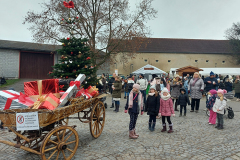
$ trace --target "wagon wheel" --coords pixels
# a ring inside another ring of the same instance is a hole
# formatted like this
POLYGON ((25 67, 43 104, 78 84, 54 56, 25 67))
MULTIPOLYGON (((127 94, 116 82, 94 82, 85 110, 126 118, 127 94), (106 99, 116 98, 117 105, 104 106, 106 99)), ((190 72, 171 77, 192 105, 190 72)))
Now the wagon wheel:
POLYGON ((40 150, 41 154, 41 158, 44 160, 56 159, 57 160, 61 157, 65 160, 70 160, 74 155, 77 150, 77 149, 79 142, 79 138, 77 132, 73 127, 67 126, 60 126, 62 127, 58 127, 49 132, 44 139, 40 150))
POLYGON ((104 105, 100 100, 92 109, 90 120, 90 129, 91 133, 94 138, 98 138, 101 134, 103 130, 105 121, 105 107, 104 105))
POLYGON ((91 109, 87 110, 86 110, 79 112, 78 111, 78 116, 79 120, 83 123, 89 123, 90 122, 89 119, 90 116, 89 116, 91 113, 91 109))

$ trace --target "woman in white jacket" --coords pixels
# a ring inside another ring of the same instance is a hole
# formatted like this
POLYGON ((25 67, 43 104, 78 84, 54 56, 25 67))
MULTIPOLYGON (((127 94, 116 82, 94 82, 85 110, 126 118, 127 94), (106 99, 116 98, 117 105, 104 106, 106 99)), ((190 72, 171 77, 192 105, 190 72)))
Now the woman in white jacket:
POLYGON ((217 113, 217 121, 218 123, 216 127, 215 128, 219 129, 223 129, 223 121, 224 109, 226 106, 226 101, 227 101, 225 97, 224 99, 224 94, 228 92, 225 90, 221 90, 220 88, 217 92, 218 96, 218 99, 217 97, 215 103, 213 107, 213 111, 217 113))

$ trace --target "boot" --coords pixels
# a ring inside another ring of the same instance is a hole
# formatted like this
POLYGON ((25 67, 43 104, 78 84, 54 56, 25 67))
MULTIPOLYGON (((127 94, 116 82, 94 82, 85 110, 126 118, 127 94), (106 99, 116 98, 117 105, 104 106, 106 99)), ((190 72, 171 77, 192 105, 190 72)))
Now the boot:
POLYGON ((123 98, 126 99, 126 96, 123 98))
POLYGON ((116 107, 116 112, 119 112, 119 104, 117 104, 116 107))
POLYGON ((153 122, 151 129, 151 131, 154 131, 155 129, 155 124, 157 123, 153 122))
POLYGON ((132 131, 129 131, 129 138, 132 139, 137 139, 138 137, 134 135, 134 130, 130 130, 132 131))
POLYGON ((136 134, 136 129, 134 129, 134 134, 136 137, 140 137, 138 136, 140 135, 136 134))
POLYGON ((186 116, 186 113, 184 113, 184 116, 186 116))
POLYGON ((115 110, 112 111, 117 112, 117 104, 115 104, 115 110))
POLYGON ((220 124, 216 124, 218 125, 214 128, 217 128, 217 130, 220 126, 220 124))
POLYGON ((173 129, 172 125, 174 124, 169 124, 169 129, 168 133, 170 133, 174 132, 173 129))
POLYGON ((219 130, 224 129, 223 126, 224 125, 220 125, 217 129, 219 130))
POLYGON ((151 122, 149 122, 149 128, 148 128, 151 132, 151 122))
POLYGON ((114 108, 114 103, 111 104, 113 105, 109 108, 114 108))
POLYGON ((179 117, 182 117, 182 113, 180 113, 179 117))
POLYGON ((177 103, 175 101, 175 111, 179 111, 177 108, 177 103))
POLYGON ((163 124, 163 130, 162 128, 161 132, 165 132, 166 130, 166 124, 163 124))

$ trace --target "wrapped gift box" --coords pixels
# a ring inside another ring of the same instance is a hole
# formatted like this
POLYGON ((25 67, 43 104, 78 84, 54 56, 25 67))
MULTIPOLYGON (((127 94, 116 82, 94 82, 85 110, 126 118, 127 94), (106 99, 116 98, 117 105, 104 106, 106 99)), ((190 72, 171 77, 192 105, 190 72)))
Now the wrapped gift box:
POLYGON ((80 74, 75 80, 74 82, 70 82, 70 86, 67 90, 62 96, 60 99, 60 102, 59 107, 62 107, 67 103, 69 98, 71 98, 74 92, 74 90, 79 89, 77 88, 81 86, 77 86, 79 85, 85 80, 86 76, 84 74, 80 74))
POLYGON ((59 79, 50 79, 46 80, 43 80, 27 82, 24 82, 24 91, 27 96, 38 95, 53 93, 59 93, 59 79))
POLYGON ((78 91, 75 97, 76 98, 83 96, 87 99, 93 98, 92 97, 88 92, 87 90, 82 89, 78 91))
POLYGON ((57 108, 60 102, 59 98, 56 97, 56 96, 51 93, 47 95, 46 95, 44 99, 43 103, 41 103, 41 105, 37 108, 40 109, 44 109, 53 110, 57 108))
POLYGON ((28 108, 34 104, 34 100, 33 102, 30 97, 28 97, 22 93, 19 93, 15 91, 11 90, 3 90, 1 91, 0 92, 0 110, 15 109, 19 109, 28 108))
POLYGON ((91 87, 93 86, 89 86, 87 89, 88 93, 93 97, 95 97, 99 95, 99 92, 97 88, 96 87, 96 86, 91 87))

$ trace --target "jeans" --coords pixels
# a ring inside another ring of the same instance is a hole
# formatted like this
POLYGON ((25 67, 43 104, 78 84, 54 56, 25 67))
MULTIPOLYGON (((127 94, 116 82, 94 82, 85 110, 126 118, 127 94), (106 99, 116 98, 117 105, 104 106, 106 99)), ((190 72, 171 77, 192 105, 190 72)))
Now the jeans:
POLYGON ((115 105, 119 105, 120 107, 120 101, 115 101, 115 105))
POLYGON ((223 120, 223 114, 221 114, 217 113, 218 126, 219 125, 223 125, 224 121, 223 120))
POLYGON ((135 129, 136 124, 138 116, 138 114, 136 113, 131 113, 133 112, 129 113, 130 115, 130 120, 129 127, 129 131, 133 131, 131 130, 135 129))
POLYGON ((209 123, 214 124, 216 124, 216 121, 217 113, 215 112, 211 109, 210 112, 209 123))
POLYGON ((170 116, 162 116, 162 124, 165 124, 165 117, 166 117, 169 124, 169 125, 172 124, 171 119, 170 121, 170 116))
POLYGON ((198 111, 199 110, 200 100, 201 99, 192 99, 191 108, 191 109, 193 112, 196 105, 196 110, 198 111))
POLYGON ((186 113, 186 106, 180 105, 180 113, 182 113, 182 109, 184 108, 184 113, 186 113))
POLYGON ((154 115, 149 115, 149 123, 153 123, 151 122, 156 123, 156 116, 154 115))
POLYGON ((142 94, 144 102, 145 105, 146 101, 146 90, 140 90, 140 91, 142 94))
POLYGON ((185 88, 186 94, 187 96, 188 94, 188 88, 185 88))
POLYGON ((129 92, 124 91, 125 98, 126 97, 130 96, 129 95, 129 92))

